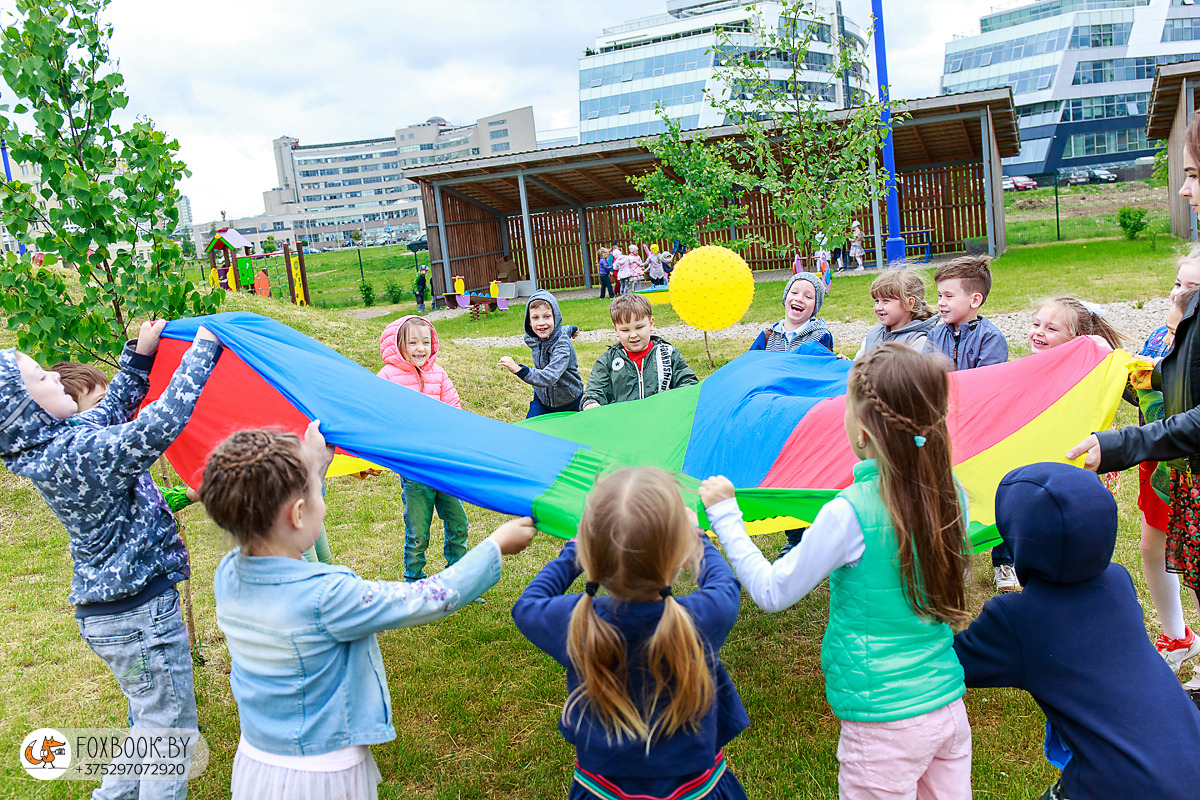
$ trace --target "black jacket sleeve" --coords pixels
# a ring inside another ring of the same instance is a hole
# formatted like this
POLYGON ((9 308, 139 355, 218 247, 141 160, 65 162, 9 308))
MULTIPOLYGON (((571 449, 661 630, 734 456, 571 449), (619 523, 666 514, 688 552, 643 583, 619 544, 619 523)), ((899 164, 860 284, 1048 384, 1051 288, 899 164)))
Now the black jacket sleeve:
POLYGON ((1165 461, 1200 454, 1200 406, 1159 421, 1140 426, 1129 426, 1116 431, 1103 431, 1095 433, 1100 444, 1101 454, 1098 472, 1102 473, 1124 470, 1144 461, 1165 461))

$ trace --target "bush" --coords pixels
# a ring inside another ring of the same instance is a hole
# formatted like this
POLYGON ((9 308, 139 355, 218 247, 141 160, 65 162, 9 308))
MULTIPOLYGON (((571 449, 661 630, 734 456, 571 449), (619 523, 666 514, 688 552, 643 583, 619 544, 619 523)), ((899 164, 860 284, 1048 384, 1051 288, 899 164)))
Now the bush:
POLYGON ((404 299, 405 290, 395 278, 390 277, 386 279, 385 288, 385 292, 388 297, 390 302, 394 304, 399 303, 404 299))
POLYGON ((375 301, 375 291, 372 285, 368 282, 364 280, 359 283, 359 290, 365 307, 369 307, 373 306, 375 301))
POLYGON ((1129 240, 1135 240, 1140 233, 1147 228, 1148 224, 1145 218, 1147 213, 1145 208, 1122 207, 1118 212, 1118 223, 1124 232, 1125 237, 1129 240))

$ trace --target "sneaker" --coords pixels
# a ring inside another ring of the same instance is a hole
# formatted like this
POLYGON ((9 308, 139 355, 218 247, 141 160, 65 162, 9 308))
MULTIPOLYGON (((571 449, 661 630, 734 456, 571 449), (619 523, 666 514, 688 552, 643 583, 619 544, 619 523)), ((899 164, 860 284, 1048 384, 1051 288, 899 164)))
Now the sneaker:
POLYGON ((997 592, 1012 592, 1017 591, 1021 588, 1014 569, 1012 565, 1002 564, 994 568, 994 581, 997 592))
POLYGON ((482 596, 474 599, 471 602, 475 604, 486 605, 486 600, 482 596))
MULTIPOLYGON (((1183 662, 1195 656, 1200 653, 1200 640, 1191 629, 1185 626, 1185 636, 1177 639, 1170 639, 1164 635, 1160 635, 1155 646, 1173 672, 1178 673, 1183 662)), ((1193 681, 1197 679, 1193 676, 1193 681)))
POLYGON ((1200 667, 1198 667, 1193 669, 1193 673, 1191 679, 1183 684, 1184 689, 1190 692, 1200 692, 1200 667))

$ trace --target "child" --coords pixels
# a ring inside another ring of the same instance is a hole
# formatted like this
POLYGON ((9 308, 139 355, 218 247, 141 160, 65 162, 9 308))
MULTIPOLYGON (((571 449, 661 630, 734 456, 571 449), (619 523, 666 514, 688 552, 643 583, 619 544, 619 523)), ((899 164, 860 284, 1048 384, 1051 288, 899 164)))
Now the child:
POLYGON ((659 254, 659 247, 655 244, 649 247, 646 263, 646 268, 653 286, 661 286, 665 284, 666 272, 665 274, 662 258, 659 254))
POLYGON ((600 247, 598 253, 597 268, 601 286, 600 291, 600 300, 606 296, 606 290, 609 297, 615 297, 615 294, 612 283, 613 262, 610 249, 605 247, 600 247))
POLYGON ((825 294, 825 286, 820 276, 809 272, 799 272, 791 277, 785 285, 783 296, 784 318, 759 334, 749 350, 761 350, 790 352, 798 348, 801 343, 807 341, 817 342, 832 351, 833 345, 832 334, 824 320, 815 315, 819 313, 825 294))
POLYGON ((557 300, 548 290, 537 290, 526 305, 525 328, 525 341, 532 353, 533 368, 517 364, 510 356, 500 357, 499 363, 519 378, 534 387, 534 396, 530 403, 526 419, 544 414, 578 411, 583 389, 583 383, 578 369, 576 353, 570 339, 570 332, 564 328, 557 300))
POLYGON ((938 267, 935 274, 941 323, 928 333, 927 345, 932 351, 944 353, 958 370, 967 369, 1006 362, 1008 358, 1008 342, 1002 332, 992 323, 978 313, 990 291, 992 280, 987 256, 967 256, 957 258, 938 267))
POLYGON ((529 544, 535 531, 528 517, 508 521, 446 571, 415 584, 363 580, 346 567, 306 563, 300 553, 313 545, 322 527, 326 510, 320 481, 333 455, 313 421, 302 442, 295 435, 262 430, 236 432, 213 452, 205 469, 201 498, 212 519, 235 538, 237 546, 220 561, 214 579, 217 619, 231 657, 230 685, 238 706, 241 734, 232 769, 231 789, 234 800, 288 800, 299 797, 375 798, 380 776, 367 746, 395 739, 388 687, 375 632, 431 622, 451 613, 498 582, 502 555, 519 552, 529 544))
POLYGON ((938 357, 890 342, 872 350, 850 370, 846 399, 845 430, 855 453, 862 461, 854 467, 854 483, 823 507, 798 546, 771 565, 747 536, 731 483, 724 477, 709 478, 699 487, 708 518, 743 586, 758 606, 773 613, 794 604, 830 576, 830 611, 821 651, 827 698, 843 726, 838 751, 840 797, 905 797, 970 798, 971 735, 962 698, 965 692, 962 669, 954 653, 952 625, 966 621, 963 571, 967 564, 966 499, 952 477, 949 433, 946 424, 949 389, 947 374, 938 357))
POLYGON ((662 252, 659 257, 663 267, 664 275, 664 284, 669 285, 670 280, 674 270, 674 254, 671 252, 662 252))
POLYGON ((1028 337, 1031 350, 1036 353, 1061 345, 1080 335, 1087 335, 1102 344, 1117 350, 1128 337, 1118 331, 1104 319, 1104 308, 1066 295, 1045 302, 1035 315, 1028 337))
MULTIPOLYGON (((9 471, 29 479, 68 531, 74 568, 69 602, 74 605, 82 639, 109 666, 128 702, 131 727, 197 729, 191 653, 175 586, 190 575, 187 552, 178 535, 174 519, 147 471, 183 430, 220 352, 216 337, 201 326, 164 393, 133 417, 149 388, 149 375, 165 322, 142 323, 135 345, 126 347, 120 358, 120 369, 103 400, 84 415, 88 424, 78 424, 76 402, 65 392, 55 373, 45 371, 26 355, 11 349, 0 351, 0 456, 9 471)), ((96 796, 131 797, 138 793, 138 783, 113 774, 105 777, 96 796)), ((185 797, 186 781, 155 784, 166 795, 185 797)))
POLYGON ((610 316, 619 341, 608 349, 596 362, 589 376, 582 400, 582 410, 602 405, 643 398, 663 391, 699 382, 679 351, 655 333, 652 308, 644 296, 624 294, 614 299, 610 307, 610 316))
POLYGON ((1043 798, 1157 798, 1179 800, 1194 798, 1200 782, 1200 714, 1147 639, 1142 611, 1132 579, 1122 566, 1110 563, 1117 535, 1117 504, 1095 475, 1065 464, 1044 463, 1018 468, 1005 477, 997 490, 995 507, 998 531, 1011 546, 1024 591, 989 599, 976 621, 955 637, 955 648, 970 687, 1012 686, 1029 692, 1048 718, 1047 754, 1061 762, 1062 749, 1053 747, 1059 740, 1071 750, 1061 777, 1043 798))
POLYGON ((865 254, 864 246, 864 236, 860 222, 856 220, 852 222, 850 256, 856 260, 858 265, 855 271, 860 271, 864 270, 863 258, 865 254))
POLYGON ((617 295, 623 293, 621 289, 621 283, 617 269, 617 262, 624 256, 618 244, 614 241, 610 248, 609 262, 614 289, 617 295))
MULTIPOLYGON (((459 396, 445 370, 437 364, 438 342, 436 331, 428 321, 418 316, 409 315, 396 319, 385 328, 380 337, 380 349, 384 364, 379 376, 461 409, 459 396)), ((444 525, 444 554, 447 567, 454 565, 466 552, 468 521, 461 501, 435 489, 402 476, 402 501, 404 506, 405 544, 404 552, 405 580, 412 581, 423 580, 433 512, 435 508, 444 525)))
POLYGON ((425 297, 428 291, 427 278, 428 267, 425 265, 418 266, 418 273, 413 286, 413 292, 416 300, 418 313, 425 314, 425 297))
POLYGON ((925 302, 925 285, 920 275, 913 270, 893 268, 881 272, 872 283, 870 292, 874 302, 874 309, 880 323, 871 328, 855 358, 859 358, 883 343, 895 341, 920 349, 924 347, 925 339, 937 322, 934 312, 925 302))
POLYGON ((50 371, 57 373, 64 390, 69 395, 76 401, 78 413, 82 413, 98 405, 107 393, 109 382, 107 376, 95 367, 81 363, 64 361, 54 365, 50 371))
POLYGON ((718 654, 738 614, 740 589, 727 564, 707 537, 698 534, 672 475, 658 468, 621 469, 598 482, 588 496, 577 536, 536 576, 511 610, 520 633, 566 668, 568 696, 559 723, 560 732, 576 749, 576 766, 568 797, 572 799, 698 797, 717 800, 747 797, 726 763, 722 748, 750 724, 743 706, 718 654), (684 567, 693 569, 699 590, 676 598, 673 585, 684 567), (564 594, 582 572, 585 576, 585 594, 564 594), (610 596, 595 596, 602 586, 610 596))
POLYGON ((617 259, 614 263, 619 278, 621 282, 620 293, 623 295, 639 291, 641 287, 641 282, 644 275, 643 264, 636 244, 631 244, 627 255, 617 259))
MULTIPOLYGON (((1144 461, 1139 467, 1139 491, 1137 503, 1142 515, 1140 547, 1144 574, 1163 631, 1154 645, 1173 671, 1178 673, 1184 662, 1200 654, 1200 639, 1185 623, 1179 594, 1180 582, 1175 572, 1168 571, 1168 561, 1174 562, 1178 546, 1177 533, 1173 536, 1171 559, 1167 553, 1167 531, 1171 529, 1172 510, 1168 504, 1172 475, 1167 465, 1144 461), (1161 495, 1154 485, 1161 487, 1161 495)), ((1200 263, 1185 258, 1180 264, 1166 325, 1151 334, 1139 354, 1157 361, 1163 357, 1172 345, 1176 329, 1184 314, 1200 289, 1200 275, 1200 263)), ((1139 388, 1137 392, 1142 415, 1141 424, 1163 419, 1162 392, 1139 388)), ((1184 687, 1200 689, 1200 669, 1193 669, 1193 677, 1184 687)), ((1176 527, 1186 524, 1186 515, 1176 509, 1176 527)), ((1195 604, 1200 611, 1200 598, 1194 590, 1189 590, 1195 604)))

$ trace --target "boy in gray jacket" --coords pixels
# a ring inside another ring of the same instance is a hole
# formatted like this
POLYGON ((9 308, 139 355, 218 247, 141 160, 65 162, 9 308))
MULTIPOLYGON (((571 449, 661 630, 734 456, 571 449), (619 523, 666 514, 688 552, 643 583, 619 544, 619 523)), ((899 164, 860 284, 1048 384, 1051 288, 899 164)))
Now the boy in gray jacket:
MULTIPOLYGON (((74 569, 69 602, 75 605, 81 637, 112 671, 128 701, 131 724, 138 728, 197 729, 190 649, 174 584, 189 577, 188 557, 167 504, 147 471, 181 432, 220 353, 217 338, 202 326, 162 396, 133 417, 149 388, 149 376, 164 323, 146 323, 120 356, 120 368, 101 403, 75 418, 77 403, 64 390, 56 373, 43 370, 32 358, 15 350, 0 350, 0 458, 11 473, 28 478, 67 530, 74 569)), ((107 775, 97 796, 136 796, 138 781, 107 775)), ((186 781, 161 781, 159 797, 186 797, 186 781)))
POLYGON ((575 350, 570 340, 578 330, 575 326, 564 326, 557 300, 548 290, 537 290, 526 305, 525 322, 525 342, 531 349, 533 368, 518 364, 509 356, 502 357, 498 363, 535 389, 526 418, 553 413, 578 411, 583 389, 583 382, 578 368, 575 350))

